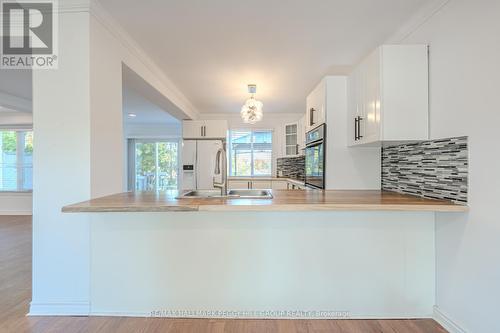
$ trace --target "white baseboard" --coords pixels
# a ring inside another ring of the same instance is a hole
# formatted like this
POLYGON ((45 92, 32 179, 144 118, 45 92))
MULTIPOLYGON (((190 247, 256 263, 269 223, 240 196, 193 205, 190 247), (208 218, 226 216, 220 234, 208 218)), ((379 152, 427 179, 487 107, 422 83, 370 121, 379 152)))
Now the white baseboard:
POLYGON ((274 312, 268 313, 265 311, 251 311, 251 314, 247 311, 214 311, 178 310, 166 310, 146 312, 132 312, 101 310, 91 311, 90 316, 123 317, 144 317, 167 318, 200 319, 296 319, 319 320, 331 319, 340 320, 357 319, 355 320, 398 319, 427 319, 433 317, 430 315, 413 315, 409 316, 379 315, 364 315, 360 314, 352 315, 341 312, 335 315, 324 316, 320 316, 313 314, 307 314, 307 311, 300 311, 300 314, 294 314, 295 310, 274 312))
POLYGON ((434 306, 434 310, 433 317, 435 321, 436 321, 447 330, 451 333, 468 333, 446 315, 436 306, 434 306))
POLYGON ((31 302, 30 306, 30 310, 28 316, 88 316, 90 312, 90 302, 82 302, 60 303, 37 303, 31 302))
POLYGON ((32 215, 32 211, 0 211, 0 215, 3 216, 14 216, 21 215, 23 216, 32 215))

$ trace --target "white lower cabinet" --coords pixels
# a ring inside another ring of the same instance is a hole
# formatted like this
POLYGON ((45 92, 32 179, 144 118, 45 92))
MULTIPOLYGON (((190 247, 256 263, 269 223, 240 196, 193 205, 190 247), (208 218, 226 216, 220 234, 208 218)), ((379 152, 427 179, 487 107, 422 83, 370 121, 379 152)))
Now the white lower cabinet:
POLYGON ((250 187, 250 181, 242 180, 229 180, 228 183, 228 189, 249 189, 250 187))
POLYGON ((288 182, 285 180, 273 180, 272 183, 272 189, 275 190, 287 190, 288 188, 288 182))
POLYGON ((228 182, 228 188, 231 189, 270 189, 272 188, 272 184, 271 180, 257 180, 253 179, 245 180, 231 180, 231 178, 228 182))
POLYGON ((268 180, 252 180, 251 183, 251 188, 254 189, 271 189, 272 187, 272 181, 268 180))
POLYGON ((243 180, 239 179, 238 180, 234 180, 228 179, 228 189, 266 189, 281 190, 296 189, 301 188, 295 184, 294 186, 286 180, 277 179, 266 179, 262 180, 256 179, 243 180))

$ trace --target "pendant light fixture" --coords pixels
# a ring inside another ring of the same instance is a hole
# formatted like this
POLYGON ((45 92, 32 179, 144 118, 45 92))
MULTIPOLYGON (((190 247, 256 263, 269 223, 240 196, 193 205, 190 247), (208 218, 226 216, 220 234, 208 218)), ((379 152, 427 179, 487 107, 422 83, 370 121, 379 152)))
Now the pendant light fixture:
POLYGON ((248 84, 248 92, 251 96, 245 103, 242 107, 240 114, 242 118, 245 123, 253 124, 259 121, 263 118, 263 110, 262 112, 263 103, 255 99, 256 89, 256 84, 248 84))

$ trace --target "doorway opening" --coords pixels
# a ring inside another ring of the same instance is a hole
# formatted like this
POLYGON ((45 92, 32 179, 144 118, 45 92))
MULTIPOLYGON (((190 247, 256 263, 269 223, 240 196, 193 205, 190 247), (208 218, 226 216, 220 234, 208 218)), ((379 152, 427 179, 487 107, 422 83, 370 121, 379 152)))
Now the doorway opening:
POLYGON ((129 139, 129 190, 140 191, 159 191, 178 190, 179 152, 179 142, 172 140, 150 139, 129 139))

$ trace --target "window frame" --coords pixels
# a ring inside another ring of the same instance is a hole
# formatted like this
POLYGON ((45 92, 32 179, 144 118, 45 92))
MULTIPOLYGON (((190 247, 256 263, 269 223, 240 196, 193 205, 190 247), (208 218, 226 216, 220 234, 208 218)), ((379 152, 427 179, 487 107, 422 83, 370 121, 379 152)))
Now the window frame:
POLYGON ((232 128, 228 130, 227 144, 228 164, 228 177, 240 177, 263 178, 267 178, 271 177, 274 173, 274 159, 275 151, 274 147, 275 143, 275 133, 274 129, 264 128, 232 128), (252 137, 251 148, 251 171, 249 176, 234 175, 232 168, 232 132, 238 132, 236 131, 246 132, 250 132, 252 137), (269 132, 271 135, 271 169, 269 175, 255 175, 254 167, 254 155, 253 138, 254 132, 269 132))
MULTIPOLYGON (((180 173, 182 161, 182 143, 180 139, 176 138, 158 136, 160 137, 142 137, 138 136, 136 137, 131 137, 127 138, 127 187, 128 191, 136 191, 136 143, 153 143, 157 144, 161 142, 173 143, 177 143, 177 173, 178 177, 177 182, 177 190, 179 190, 181 185, 181 179, 180 173)), ((155 183, 156 191, 158 191, 158 183, 155 183)))
MULTIPOLYGON (((4 189, 0 186, 0 193, 32 193, 33 189, 33 182, 31 189, 24 189, 24 185, 25 175, 24 169, 26 164, 24 162, 23 154, 25 147, 25 134, 30 131, 33 135, 33 127, 6 127, 0 126, 0 132, 16 132, 16 161, 15 165, 16 169, 16 189, 4 189), (24 135, 20 135, 23 133, 24 135)), ((33 160, 32 158, 31 168, 32 176, 33 180, 33 160)), ((2 169, 1 165, 0 169, 2 169)))

